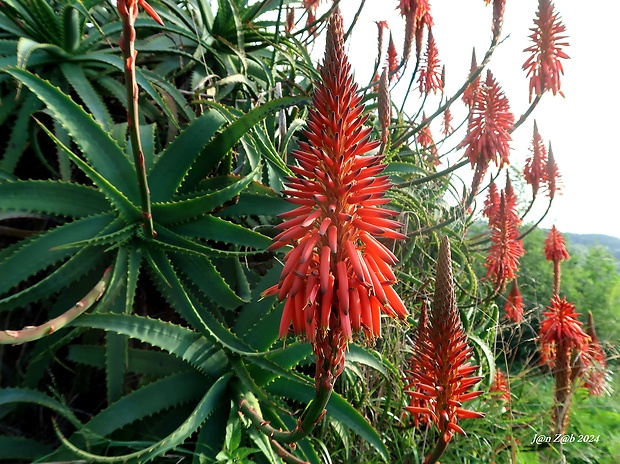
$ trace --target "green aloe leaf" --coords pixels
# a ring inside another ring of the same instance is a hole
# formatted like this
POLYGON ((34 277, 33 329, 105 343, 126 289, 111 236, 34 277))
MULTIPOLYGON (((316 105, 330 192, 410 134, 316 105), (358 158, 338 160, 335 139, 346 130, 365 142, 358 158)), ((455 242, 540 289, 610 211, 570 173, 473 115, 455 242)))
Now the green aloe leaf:
POLYGON ((32 462, 39 457, 47 454, 52 451, 50 446, 28 438, 12 436, 0 436, 0 461, 25 462, 32 462))
POLYGON ((57 400, 39 391, 20 388, 8 388, 6 389, 0 389, 0 406, 9 405, 16 403, 26 403, 30 405, 37 405, 49 409, 68 420, 72 424, 78 427, 81 425, 78 419, 75 417, 70 408, 57 400))
POLYGON ((68 131, 73 139, 80 148, 85 157, 96 171, 130 199, 138 199, 139 195, 133 166, 120 148, 95 120, 78 105, 50 83, 27 71, 15 68, 4 70, 25 85, 43 102, 68 131))
POLYGON ((188 174, 181 188, 182 191, 189 192, 196 188, 199 182, 207 176, 212 170, 234 146, 253 126, 273 112, 283 109, 289 106, 305 104, 308 100, 306 97, 288 97, 280 99, 273 100, 253 109, 236 120, 228 126, 208 143, 204 150, 196 160, 188 174))
POLYGON ((161 224, 167 225, 184 222, 201 216, 220 207, 225 203, 233 198, 249 185, 252 180, 259 174, 259 166, 246 176, 239 178, 230 176, 230 178, 235 180, 232 184, 215 191, 206 193, 202 192, 194 194, 192 198, 184 199, 175 202, 155 203, 152 206, 153 215, 156 221, 161 224))
POLYGON ((253 230, 211 215, 206 215, 187 222, 173 227, 172 230, 177 233, 195 238, 233 244, 257 249, 261 250, 267 247, 272 243, 272 239, 253 230))
POLYGON ((137 452, 128 454, 123 456, 111 457, 100 456, 89 453, 79 449, 65 438, 61 437, 62 442, 75 453, 80 456, 95 462, 116 462, 121 461, 135 463, 144 463, 180 445, 201 426, 204 421, 218 408, 225 399, 227 395, 227 386, 232 374, 227 374, 216 381, 210 388, 187 419, 173 432, 169 435, 155 444, 137 452))
POLYGON ((0 273, 3 277, 0 281, 0 294, 5 293, 25 279, 63 260, 75 253, 73 249, 59 248, 66 244, 91 238, 102 232, 106 232, 109 224, 113 221, 114 217, 113 213, 105 213, 80 219, 22 241, 0 252, 0 273))
POLYGON ((0 211, 24 211, 34 213, 41 213, 54 216, 60 216, 78 218, 104 212, 110 210, 110 204, 100 190, 83 185, 58 181, 35 180, 0 183, 0 211))
POLYGON ((226 367, 226 357, 213 342, 200 334, 184 327, 159 320, 133 315, 106 313, 108 314, 84 314, 70 325, 77 327, 85 327, 104 330, 122 334, 149 344, 168 352, 190 364, 200 371, 213 378, 217 378, 226 367))
POLYGON ((180 134, 161 154, 149 173, 149 181, 152 186, 151 198, 153 202, 166 201, 171 199, 183 180, 195 159, 209 140, 225 120, 217 111, 211 110, 196 119, 186 128, 180 134))
MULTIPOLYGON (((6 146, 3 144, 4 151, 0 160, 0 169, 7 172, 13 173, 17 165, 22 154, 30 141, 30 132, 28 129, 31 123, 31 115, 42 108, 41 102, 29 91, 23 100, 22 106, 18 109, 6 146)), ((3 131, 8 130, 7 126, 4 126, 3 131)), ((7 107, 12 105, 7 101, 7 107)), ((6 100, 3 97, 3 106, 6 100)))

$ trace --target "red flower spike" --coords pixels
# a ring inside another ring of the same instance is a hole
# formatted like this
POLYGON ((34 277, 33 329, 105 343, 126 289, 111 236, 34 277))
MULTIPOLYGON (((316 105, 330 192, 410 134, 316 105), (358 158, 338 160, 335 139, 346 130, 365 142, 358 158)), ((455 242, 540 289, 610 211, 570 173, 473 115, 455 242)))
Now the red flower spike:
POLYGON ((286 11, 286 25, 285 29, 287 33, 291 33, 294 27, 295 21, 295 8, 290 8, 287 4, 286 11))
POLYGON ((497 398, 503 401, 510 402, 511 397, 509 384, 504 373, 500 369, 496 369, 493 382, 488 392, 494 393, 498 393, 497 398))
POLYGON ((397 231, 402 225, 391 219, 396 213, 381 206, 389 202, 385 194, 390 185, 388 177, 380 175, 385 168, 381 156, 366 155, 378 147, 379 141, 369 141, 372 129, 365 126, 367 119, 344 49, 342 19, 337 11, 331 16, 327 32, 326 50, 307 123, 308 128, 303 134, 306 139, 292 155, 300 165, 290 167, 297 176, 289 178, 283 191, 290 202, 301 206, 281 216, 287 220, 277 227, 283 231, 275 237, 271 250, 291 245, 292 249, 287 253, 279 284, 267 290, 266 295, 278 294, 286 302, 279 334, 285 337, 291 325, 294 334, 310 341, 317 355, 317 387, 335 378, 342 371, 346 346, 352 338, 364 334, 369 341, 380 336, 380 311, 399 319, 407 316, 404 305, 392 287, 395 282, 394 274, 390 267, 397 262, 395 255, 375 237, 402 239, 406 236, 397 231))
POLYGON ((381 126, 381 133, 382 151, 387 143, 389 135, 389 126, 391 122, 391 100, 389 88, 388 68, 384 68, 379 81, 378 96, 377 100, 379 121, 381 126))
POLYGON ((567 36, 563 35, 566 29, 559 16, 554 10, 554 4, 549 0, 539 0, 539 5, 537 17, 534 21, 535 27, 531 29, 532 33, 530 37, 534 44, 523 51, 532 53, 523 65, 523 69, 527 71, 527 75, 530 79, 529 89, 531 102, 533 94, 540 95, 549 90, 554 94, 564 95, 560 89, 560 77, 563 73, 562 59, 566 59, 570 57, 561 49, 569 45, 565 40, 567 36))
POLYGON ((501 191, 500 198, 500 206, 494 219, 488 221, 492 232, 491 239, 491 244, 485 264, 487 268, 486 279, 491 280, 496 290, 500 291, 505 287, 506 283, 514 279, 519 265, 519 260, 524 253, 522 241, 518 239, 519 233, 517 228, 518 226, 514 221, 515 213, 508 210, 505 193, 501 191))
POLYGON ((559 181, 561 176, 559 172, 557 164, 556 164, 551 145, 551 143, 549 143, 547 162, 546 166, 547 186, 548 195, 551 200, 555 197, 555 193, 560 190, 559 181))
POLYGON ((506 316, 511 320, 517 323, 521 322, 523 318, 524 308, 522 296, 519 287, 517 283, 517 279, 514 279, 512 282, 511 288, 506 301, 504 308, 506 316))
MULTIPOLYGON (((427 415, 429 414, 428 403, 428 397, 421 390, 424 381, 428 381, 432 383, 432 378, 429 377, 425 367, 427 363, 422 363, 419 356, 414 355, 409 358, 408 365, 405 378, 403 379, 405 392, 409 395, 409 403, 405 410, 410 413, 416 427, 420 425, 424 425, 428 423, 427 415), (426 379, 421 383, 420 378, 426 379)), ((413 353, 423 353, 427 338, 428 326, 427 301, 423 299, 421 310, 416 329, 413 336, 413 353)), ((425 389, 433 391, 432 387, 425 389)))
POLYGON ((389 28, 387 21, 383 20, 381 21, 374 21, 377 25, 378 29, 378 54, 377 63, 380 63, 383 49, 383 44, 384 30, 389 28))
POLYGON ((454 129, 451 124, 453 118, 451 114, 450 108, 449 107, 444 111, 443 116, 442 134, 446 136, 450 135, 454 130, 454 129))
POLYGON ((544 250, 546 259, 552 262, 565 260, 571 258, 566 248, 564 239, 561 233, 557 229, 554 224, 546 237, 544 250))
POLYGON ((469 157, 472 167, 486 170, 491 161, 500 168, 509 163, 509 143, 511 139, 510 132, 514 123, 514 117, 510 110, 509 102, 490 71, 488 71, 485 82, 480 84, 475 94, 468 125, 468 133, 459 146, 466 147, 465 156, 469 157))
POLYGON ((554 295, 551 300, 551 304, 543 314, 544 318, 541 322, 539 333, 539 341, 541 346, 541 350, 545 353, 546 362, 552 366, 558 357, 558 349, 562 348, 569 353, 574 348, 578 350, 582 350, 587 346, 589 337, 582 328, 582 324, 578 319, 579 313, 575 313, 575 305, 566 301, 564 297, 560 298, 558 295, 554 295))
POLYGON ((442 70, 439 60, 436 44, 431 30, 429 30, 426 50, 424 54, 423 66, 421 67, 418 79, 420 92, 436 94, 437 90, 443 91, 442 70))
MULTIPOLYGON (((468 85, 463 93, 462 98, 463 102, 471 109, 475 101, 475 97, 477 93, 480 83, 480 75, 468 85)), ((472 57, 470 70, 469 81, 473 75, 478 66, 476 58, 475 49, 472 49, 472 57)))
POLYGON ((500 36, 502 27, 505 8, 506 0, 493 0, 493 25, 492 30, 494 39, 496 39, 500 36))
POLYGON ((533 197, 535 198, 538 192, 541 183, 547 182, 547 174, 545 168, 547 161, 547 152, 542 139, 538 131, 536 122, 534 122, 534 131, 531 152, 532 150, 532 156, 527 159, 523 174, 526 182, 532 186, 533 197))
POLYGON ((479 368, 468 363, 473 354, 473 350, 467 343, 456 302, 452 272, 452 266, 449 238, 443 237, 439 252, 433 307, 424 334, 416 338, 415 351, 409 365, 415 368, 407 371, 407 379, 417 390, 407 392, 411 397, 419 400, 412 406, 404 407, 411 413, 426 416, 426 420, 434 423, 437 427, 444 445, 451 439, 455 431, 464 434, 463 429, 457 424, 460 418, 481 418, 485 414, 461 408, 462 403, 473 399, 480 395, 482 391, 468 392, 482 378, 469 376, 479 368))
POLYGON ((565 246, 564 238, 554 225, 549 232, 545 241, 545 246, 544 250, 546 259, 553 262, 553 269, 554 279, 552 292, 557 295, 560 292, 561 278, 561 268, 560 263, 564 260, 570 258, 565 246))
POLYGON ((483 216, 487 217, 489 221, 489 227, 492 227, 492 223, 497 217, 497 212, 499 211, 500 203, 500 196, 495 182, 491 182, 488 188, 487 197, 484 203, 484 208, 482 212, 483 216))
POLYGON ((164 24, 161 18, 151 5, 150 5, 144 0, 118 0, 117 5, 118 11, 121 16, 131 16, 134 20, 137 18, 138 10, 137 6, 141 6, 145 11, 148 14, 159 24, 163 26, 164 24))
POLYGON ((389 43, 388 47, 387 56, 387 65, 390 78, 390 83, 393 79, 397 79, 398 77, 397 71, 399 66, 398 54, 393 40, 392 34, 390 33, 389 43))
POLYGON ((511 182, 510 176, 508 170, 506 173, 506 183, 504 191, 506 202, 506 211, 509 216, 507 220, 511 222, 517 227, 520 225, 521 221, 517 211, 518 205, 518 200, 515 192, 511 182))
MULTIPOLYGON (((425 149, 429 151, 428 159, 432 164, 436 166, 440 164, 439 157, 439 153, 434 141, 432 135, 429 124, 426 124, 419 132, 417 137, 417 141, 423 149, 425 149)), ((423 113, 423 122, 426 122, 426 117, 423 113)))

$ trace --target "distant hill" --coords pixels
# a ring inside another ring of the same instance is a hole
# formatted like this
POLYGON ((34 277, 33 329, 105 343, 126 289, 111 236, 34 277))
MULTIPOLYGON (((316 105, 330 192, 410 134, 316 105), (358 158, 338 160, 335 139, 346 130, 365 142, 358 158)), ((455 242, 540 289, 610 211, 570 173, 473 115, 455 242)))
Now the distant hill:
POLYGON ((614 256, 620 261, 620 239, 615 237, 599 234, 587 234, 563 233, 569 243, 569 244, 580 245, 588 247, 599 245, 602 246, 607 247, 614 256))

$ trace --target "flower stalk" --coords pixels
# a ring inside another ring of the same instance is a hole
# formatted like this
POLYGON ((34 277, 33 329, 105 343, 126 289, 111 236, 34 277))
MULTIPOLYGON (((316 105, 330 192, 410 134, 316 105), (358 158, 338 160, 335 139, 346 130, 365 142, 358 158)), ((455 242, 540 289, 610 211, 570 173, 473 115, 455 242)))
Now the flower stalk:
POLYGON ((136 36, 135 23, 138 13, 138 5, 142 6, 156 22, 163 25, 162 20, 152 7, 144 0, 118 0, 118 11, 122 20, 122 31, 120 39, 120 47, 123 55, 125 83, 127 102, 127 118, 133 158, 137 176, 138 187, 140 192, 141 212, 144 230, 147 237, 154 237, 156 234, 154 230, 151 209, 150 192, 147 178, 145 162, 139 131, 139 91, 136 76, 136 63, 137 51, 135 47, 135 40, 136 36))

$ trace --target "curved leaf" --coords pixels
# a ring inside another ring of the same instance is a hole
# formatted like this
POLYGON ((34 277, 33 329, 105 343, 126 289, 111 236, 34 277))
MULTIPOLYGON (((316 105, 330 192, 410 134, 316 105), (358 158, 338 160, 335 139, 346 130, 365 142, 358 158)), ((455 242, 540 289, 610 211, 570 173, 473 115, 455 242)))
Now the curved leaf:
POLYGON ((28 438, 12 436, 0 436, 0 461, 9 460, 24 462, 28 461, 32 462, 37 458, 48 453, 52 450, 50 446, 28 438))
POLYGON ((80 219, 44 232, 21 242, 0 252, 0 274, 4 276, 0 280, 0 294, 7 292, 22 281, 75 253, 75 250, 58 248, 65 244, 88 239, 107 229, 109 224, 114 220, 112 212, 80 219))
POLYGON ((196 119, 187 127, 180 134, 162 153, 149 173, 149 181, 152 186, 151 198, 153 202, 170 200, 180 185, 195 159, 212 136, 226 120, 215 110, 211 110, 196 119))
POLYGON ((0 211, 23 211, 41 213, 58 216, 78 218, 104 212, 110 209, 110 204, 100 190, 83 185, 59 181, 39 180, 26 180, 0 183, 0 211))
POLYGON ((174 232, 196 238, 207 240, 212 240, 224 243, 228 243, 258 249, 264 249, 272 243, 272 239, 250 229, 214 216, 209 215, 205 215, 189 222, 172 227, 174 232))
POLYGON ((4 70, 25 85, 51 110, 56 118, 61 121, 94 169, 131 199, 140 198, 135 177, 135 171, 133 166, 120 148, 95 120, 73 101, 50 83, 27 71, 15 67, 4 70))

